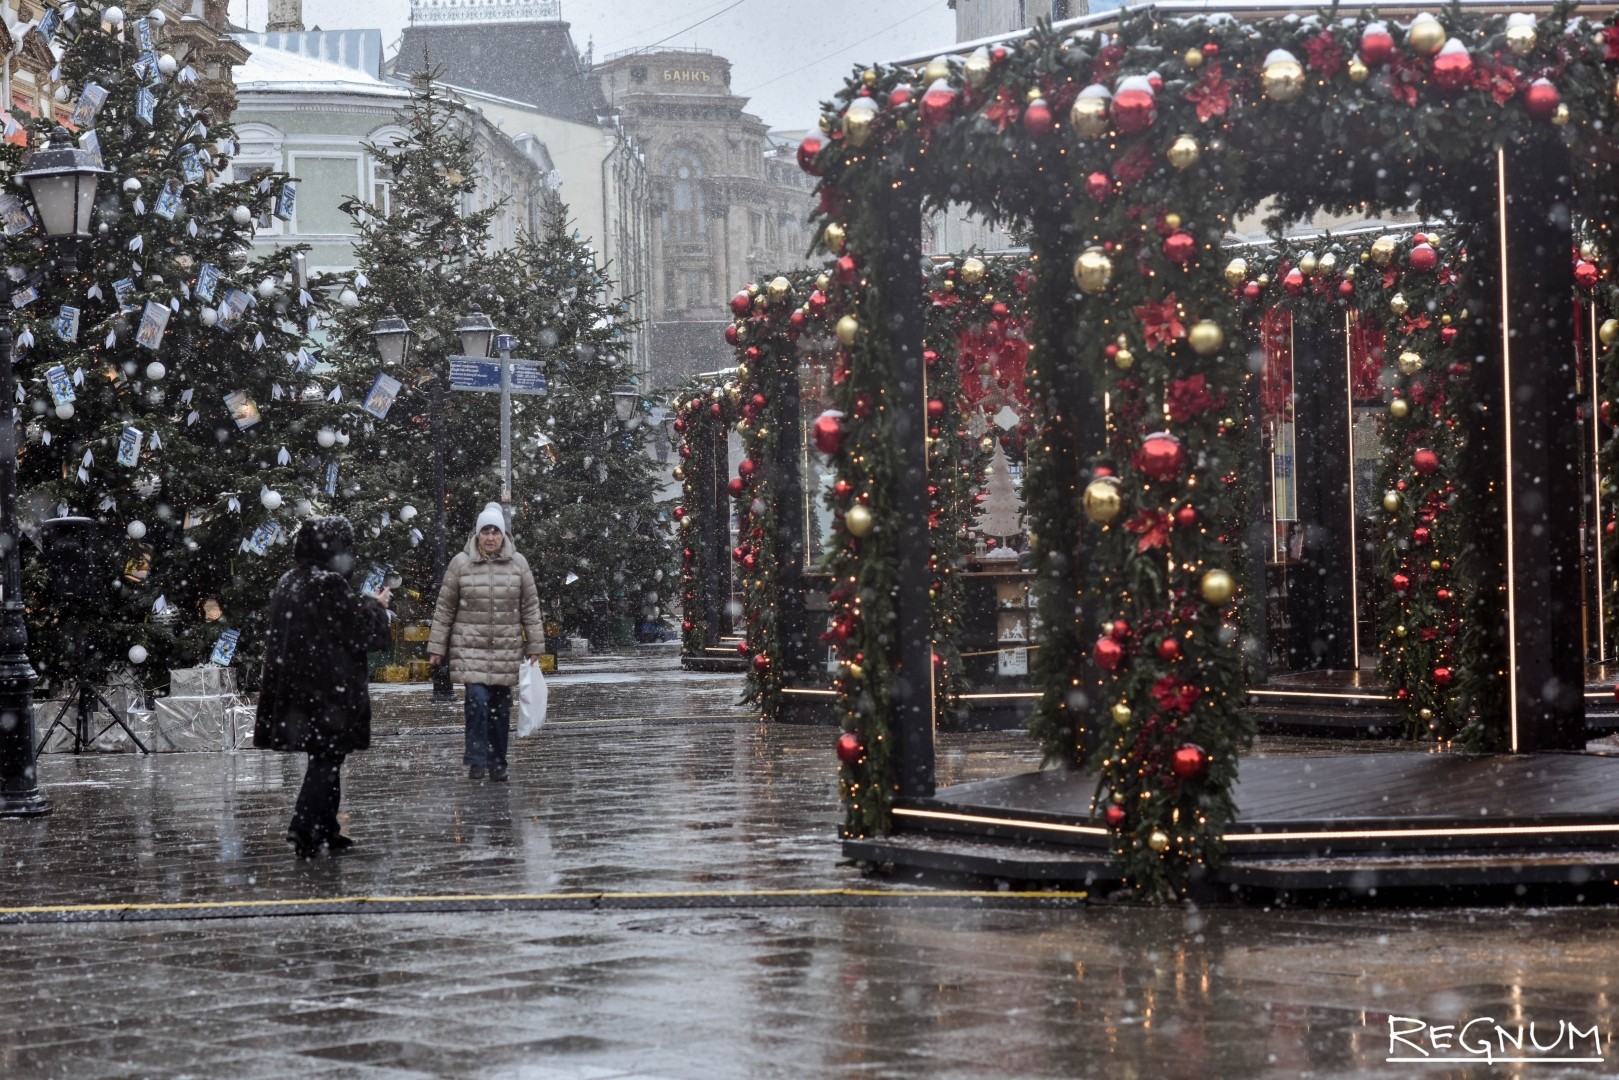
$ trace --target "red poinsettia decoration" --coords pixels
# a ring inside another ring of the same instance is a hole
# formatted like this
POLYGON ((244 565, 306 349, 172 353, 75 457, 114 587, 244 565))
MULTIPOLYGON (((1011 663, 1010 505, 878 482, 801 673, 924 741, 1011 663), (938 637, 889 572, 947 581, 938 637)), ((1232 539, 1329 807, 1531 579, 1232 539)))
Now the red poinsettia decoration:
POLYGON ((1509 64, 1501 63, 1498 53, 1493 59, 1486 56, 1475 61, 1473 84, 1476 89, 1489 92, 1498 106, 1504 104, 1525 88, 1528 82, 1518 70, 1509 64))
POLYGON ((1327 75, 1336 75, 1344 66, 1344 50, 1329 30, 1323 30, 1319 35, 1305 41, 1304 45, 1307 55, 1306 65, 1308 69, 1327 75))
POLYGON ((1156 166, 1153 156, 1145 144, 1140 144, 1118 159, 1110 169, 1111 175, 1120 185, 1132 185, 1140 181, 1155 170, 1156 166))
POLYGON ((1164 675, 1156 681, 1150 691, 1155 702, 1161 711, 1167 714, 1184 715, 1190 712, 1201 695, 1201 689, 1195 685, 1182 682, 1173 675, 1164 675))
POLYGON ((1155 351, 1161 346, 1186 337, 1186 330, 1179 318, 1177 298, 1171 293, 1163 302, 1155 304, 1150 301, 1134 308, 1135 315, 1141 322, 1148 351, 1155 351))
POLYGON ((1017 120, 1020 110, 1016 95, 1004 85, 996 89, 994 100, 984 108, 982 115, 996 126, 997 131, 1005 131, 1008 126, 1017 120))
POLYGON ((1410 107, 1414 107, 1418 100, 1418 88, 1425 79, 1424 62, 1405 59, 1397 55, 1388 62, 1385 68, 1384 85, 1392 98, 1410 107))
POLYGON ((1125 530, 1139 537, 1136 550, 1141 553, 1160 548, 1168 549, 1172 516, 1166 512, 1158 510, 1143 509, 1133 518, 1124 524, 1125 530))
POLYGON ((1197 374, 1190 377, 1171 380, 1167 386, 1165 402, 1169 418, 1174 423, 1185 423, 1222 404, 1224 396, 1209 392, 1204 374, 1197 374))
POLYGON ((1619 26, 1608 26, 1603 30, 1606 46, 1604 60, 1609 63, 1619 62, 1619 26))
POLYGON ((1187 101, 1194 104, 1199 121, 1205 123, 1217 117, 1224 117, 1230 108, 1232 84, 1224 78, 1221 64, 1217 62, 1206 66, 1202 79, 1184 95, 1187 101))

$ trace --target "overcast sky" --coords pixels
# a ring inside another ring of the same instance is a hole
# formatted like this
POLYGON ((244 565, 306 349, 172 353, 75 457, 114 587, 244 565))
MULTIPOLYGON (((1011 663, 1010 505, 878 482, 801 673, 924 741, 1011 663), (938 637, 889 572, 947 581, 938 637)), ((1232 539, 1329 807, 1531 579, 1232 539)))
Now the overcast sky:
MULTIPOLYGON (((726 57, 733 63, 732 88, 753 100, 748 109, 776 128, 804 128, 816 122, 818 103, 839 87, 852 65, 916 54, 954 41, 954 14, 946 0, 681 0, 562 0, 562 15, 571 25, 574 41, 582 50, 593 39, 597 59, 616 51, 657 44, 703 47, 726 57)), ((377 28, 383 31, 387 54, 391 55, 409 15, 409 0, 304 0, 304 24, 311 29, 377 28)), ((230 0, 231 20, 254 31, 263 29, 269 0, 230 0)))

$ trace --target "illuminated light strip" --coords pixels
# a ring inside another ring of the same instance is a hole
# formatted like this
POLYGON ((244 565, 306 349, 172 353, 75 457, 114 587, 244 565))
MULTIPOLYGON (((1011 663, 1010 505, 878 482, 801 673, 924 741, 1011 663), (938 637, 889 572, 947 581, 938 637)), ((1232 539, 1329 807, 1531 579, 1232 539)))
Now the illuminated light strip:
POLYGON ((1003 692, 999 693, 970 693, 959 695, 963 699, 981 700, 1002 699, 1018 699, 1037 698, 1041 697, 1041 692, 1003 692))
POLYGON ((1593 457, 1594 496, 1596 507, 1593 548, 1595 552, 1598 614, 1597 627, 1599 660, 1607 657, 1605 638, 1605 580, 1603 570, 1603 545, 1602 482, 1600 463, 1601 426, 1600 421, 1599 344, 1595 302, 1589 304, 1589 339, 1591 350, 1591 387, 1592 401, 1591 422, 1593 457))
POLYGON ((1104 837, 1110 834, 1104 827, 1074 825, 1059 823, 1000 818, 962 813, 904 808, 896 808, 892 812, 895 817, 905 816, 930 820, 951 821, 974 824, 1003 825, 1062 833, 1104 837))
POLYGON ((1246 692, 1250 696, 1263 696, 1293 698, 1318 698, 1351 701, 1384 701, 1391 700, 1390 695, 1373 692, 1368 692, 1357 694, 1322 692, 1270 690, 1250 690, 1246 692))
POLYGON ((837 692, 831 690, 789 688, 784 687, 781 692, 787 694, 793 694, 835 697, 837 692))
POLYGON ((1515 753, 1519 751, 1518 707, 1517 619, 1515 589, 1515 511, 1512 484, 1513 401, 1511 371, 1510 318, 1507 266, 1507 236, 1506 169, 1504 148, 1497 148, 1497 187, 1500 279, 1502 372, 1505 467, 1503 481, 1506 507, 1507 587, 1509 710, 1509 750, 1515 753))
MULTIPOLYGON (((1390 839, 1465 836, 1531 836, 1619 834, 1619 822, 1606 824, 1526 826, 1383 829, 1369 829, 1226 833, 1221 837, 1226 844, 1268 841, 1314 841, 1344 839, 1390 839)), ((1096 826, 1084 826, 1006 817, 896 807, 893 811, 894 816, 1019 828, 1042 831, 1092 836, 1109 836, 1109 830, 1096 826)))
POLYGON ((1350 584, 1353 669, 1359 671, 1361 664, 1358 594, 1358 515, 1356 511, 1356 476, 1354 431, 1355 425, 1353 379, 1353 325, 1356 320, 1355 312, 1346 312, 1344 330, 1347 441, 1349 489, 1349 504, 1351 511, 1351 573, 1350 584))

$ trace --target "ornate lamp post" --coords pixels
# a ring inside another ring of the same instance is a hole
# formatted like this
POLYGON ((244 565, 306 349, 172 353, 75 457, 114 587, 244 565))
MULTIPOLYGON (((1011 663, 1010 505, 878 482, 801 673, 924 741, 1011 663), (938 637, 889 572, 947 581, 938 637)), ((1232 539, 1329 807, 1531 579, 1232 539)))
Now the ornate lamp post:
MULTIPOLYGON (((17 467, 14 407, 16 388, 12 357, 13 341, 10 305, 0 305, 0 561, 0 697, 0 816, 28 816, 48 813, 52 807, 37 785, 31 693, 38 679, 26 653, 27 633, 22 595, 17 523, 17 467)), ((30 189, 46 237, 66 245, 63 269, 74 269, 74 244, 88 237, 98 178, 110 171, 96 165, 91 155, 77 148, 65 128, 58 126, 51 134, 47 147, 30 154, 18 176, 30 189)))

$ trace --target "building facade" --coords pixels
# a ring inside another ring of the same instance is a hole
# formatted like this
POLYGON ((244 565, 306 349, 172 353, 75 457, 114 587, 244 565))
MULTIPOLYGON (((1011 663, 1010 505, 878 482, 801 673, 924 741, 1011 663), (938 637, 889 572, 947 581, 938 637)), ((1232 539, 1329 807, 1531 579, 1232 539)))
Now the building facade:
POLYGON ((617 54, 595 67, 604 96, 644 152, 650 177, 652 219, 647 307, 650 313, 653 385, 671 388, 687 375, 712 370, 734 362, 720 335, 729 320, 727 301, 740 286, 806 264, 813 181, 797 168, 791 147, 771 138, 764 122, 745 111, 747 100, 730 92, 730 62, 703 49, 617 54))
POLYGON ((1117 0, 1105 0, 1089 5, 1085 0, 954 0, 956 15, 956 36, 958 41, 973 41, 1029 28, 1042 18, 1055 22, 1085 14, 1092 10, 1118 7, 1117 0))

